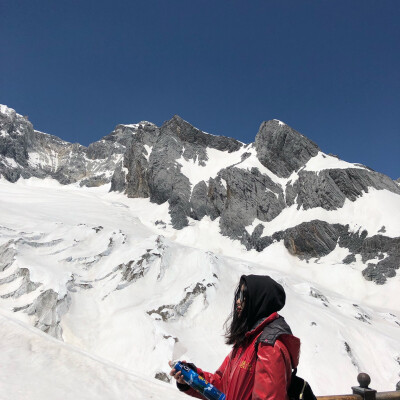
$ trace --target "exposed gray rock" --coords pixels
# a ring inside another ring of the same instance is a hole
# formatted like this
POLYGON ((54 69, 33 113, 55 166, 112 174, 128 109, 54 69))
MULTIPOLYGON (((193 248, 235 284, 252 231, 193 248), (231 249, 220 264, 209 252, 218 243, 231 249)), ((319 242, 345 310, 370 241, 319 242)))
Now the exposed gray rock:
POLYGON ((4 295, 0 296, 2 298, 17 298, 23 295, 31 292, 35 290, 42 285, 38 282, 32 282, 30 279, 30 273, 28 269, 24 268, 19 268, 15 273, 7 277, 0 280, 0 285, 11 282, 17 279, 22 277, 22 280, 18 288, 11 292, 4 295))
POLYGON ((190 144, 194 146, 188 148, 192 149, 187 154, 187 159, 192 158, 193 160, 196 154, 202 161, 207 160, 204 150, 207 147, 213 148, 222 151, 233 152, 239 150, 243 144, 236 140, 228 137, 211 135, 201 131, 190 124, 177 115, 176 115, 170 120, 163 124, 162 129, 163 133, 170 134, 179 139, 179 140, 187 145, 190 144))
POLYGON ((181 229, 189 223, 187 218, 190 214, 190 207, 189 202, 191 191, 191 187, 189 179, 181 173, 181 166, 177 161, 182 155, 184 151, 184 145, 190 148, 190 143, 184 143, 179 136, 180 131, 182 139, 186 137, 184 132, 188 129, 187 123, 176 117, 173 121, 168 121, 161 127, 152 151, 149 158, 149 178, 150 200, 159 204, 169 201, 172 226, 177 229, 181 229))
POLYGON ((116 289, 120 290, 126 287, 135 282, 147 274, 152 263, 156 258, 160 258, 162 256, 160 254, 152 252, 149 250, 138 259, 129 261, 128 263, 121 264, 116 268, 121 271, 122 278, 122 282, 118 285, 116 289))
POLYGON ((63 184, 79 182, 81 186, 99 186, 109 182, 116 165, 123 155, 127 145, 129 145, 137 129, 136 127, 131 128, 119 126, 116 131, 97 142, 93 143, 87 148, 76 143, 74 144, 63 141, 57 137, 34 130, 32 124, 24 117, 18 114, 12 109, 2 106, 0 113, 0 175, 11 182, 15 182, 21 177, 26 178, 35 177, 40 178, 51 177, 63 184))
POLYGON ((192 219, 201 220, 206 214, 213 220, 219 217, 223 209, 224 209, 228 191, 223 184, 220 175, 215 178, 210 178, 208 185, 203 181, 199 182, 193 189, 190 201, 191 209, 191 215, 192 219))
POLYGON ((111 181, 111 186, 110 191, 114 191, 121 192, 125 191, 126 187, 126 174, 124 170, 123 169, 123 163, 121 160, 116 166, 111 181))
POLYGON ((146 312, 149 315, 157 314, 163 321, 171 320, 185 315, 196 297, 205 293, 207 288, 203 283, 198 282, 190 287, 186 288, 186 292, 185 296, 178 304, 174 305, 163 305, 156 309, 151 310, 146 312))
POLYGON ((11 109, 7 109, 5 113, 0 111, 0 155, 4 156, 15 161, 22 166, 27 166, 28 149, 33 139, 33 127, 26 117, 21 116, 11 109))
MULTIPOLYGON (((148 162, 144 154, 147 152, 143 144, 135 141, 132 144, 128 152, 125 154, 124 165, 127 169, 129 171, 125 179, 126 179, 125 192, 128 197, 134 197, 145 198, 150 196, 149 182, 148 177, 148 162)), ((117 175, 121 174, 118 170, 117 175)), ((114 180, 118 178, 118 176, 114 179, 114 180)))
POLYGON ((365 170, 363 169, 349 168, 347 169, 335 169, 323 170, 319 172, 300 171, 298 180, 293 185, 289 185, 286 189, 286 201, 289 206, 293 204, 296 197, 297 199, 298 208, 302 207, 306 209, 321 207, 328 210, 334 210, 342 207, 346 199, 354 201, 365 193, 368 193, 370 187, 380 190, 386 189, 395 193, 400 194, 399 187, 388 177, 382 174, 365 170))
POLYGON ((315 220, 314 221, 303 223, 293 228, 289 228, 285 232, 284 244, 290 253, 302 259, 306 259, 316 257, 320 257, 329 254, 336 246, 337 241, 339 237, 339 231, 337 226, 328 224, 325 221, 315 220))
POLYGON ((238 239, 245 235, 245 226, 250 225, 256 217, 262 221, 270 221, 276 217, 282 210, 286 206, 282 188, 271 180, 268 176, 261 174, 257 168, 253 168, 249 171, 232 166, 224 169, 219 172, 216 179, 210 179, 208 187, 205 182, 201 182, 194 187, 190 203, 192 209, 191 217, 195 219, 201 219, 204 215, 208 215, 213 219, 221 217, 220 222, 221 232, 226 235, 234 239, 238 239))
POLYGON ((203 283, 197 282, 196 284, 191 287, 186 289, 187 291, 185 297, 181 300, 179 304, 175 306, 175 310, 178 315, 181 316, 185 315, 191 305, 196 297, 206 292, 206 287, 203 283))
POLYGON ((120 231, 118 233, 114 232, 110 238, 109 236, 109 241, 106 249, 100 253, 95 255, 76 257, 69 256, 63 261, 67 262, 80 263, 83 267, 83 268, 87 270, 91 268, 96 264, 104 257, 106 257, 110 255, 115 244, 115 237, 120 235, 124 238, 122 243, 126 243, 125 242, 124 234, 120 231))
POLYGON ((168 373, 162 372, 157 372, 154 377, 157 379, 167 383, 170 383, 171 379, 167 374, 168 373))
POLYGON ((224 206, 220 211, 220 225, 222 233, 232 238, 237 239, 243 235, 244 227, 251 224, 255 218, 268 222, 275 218, 286 207, 281 187, 276 184, 267 176, 261 174, 257 168, 253 168, 249 171, 232 167, 221 170, 218 176, 226 181, 226 196, 224 206))
POLYGON ((310 293, 309 291, 310 296, 320 300, 325 307, 328 307, 329 301, 325 295, 323 293, 316 289, 312 287, 310 287, 310 293))
MULTIPOLYGON (((174 228, 180 229, 188 225, 188 217, 202 218, 205 214, 203 209, 204 197, 200 187, 195 189, 194 204, 194 212, 191 205, 191 185, 189 180, 181 171, 181 165, 178 160, 182 158, 187 161, 192 160, 200 166, 205 166, 208 160, 207 147, 229 152, 236 151, 242 147, 241 143, 233 139, 207 134, 194 127, 178 116, 174 116, 171 120, 164 123, 160 128, 152 127, 151 130, 145 127, 139 129, 134 141, 125 154, 124 161, 124 166, 129 172, 126 178, 125 192, 130 197, 150 197, 150 201, 161 204, 168 200, 170 207, 171 220, 174 228), (151 148, 151 155, 147 154, 146 146, 151 148), (203 197, 199 201, 195 199, 203 197)), ((113 189, 121 188, 121 173, 119 169, 114 173, 113 182, 113 189)))
POLYGON ((146 313, 151 316, 151 315, 155 314, 159 316, 163 321, 167 321, 175 317, 174 306, 175 305, 163 305, 155 309, 151 310, 146 313))
POLYGON ((291 173, 298 170, 301 166, 305 165, 310 158, 318 154, 319 148, 316 144, 287 125, 275 120, 272 120, 262 123, 255 139, 255 147, 257 152, 257 156, 261 163, 279 177, 289 177, 291 173))
POLYGON ((9 240, 9 241, 0 246, 0 272, 4 271, 12 265, 15 259, 16 254, 17 254, 14 243, 14 240, 9 240))
POLYGON ((371 316, 366 312, 359 306, 357 304, 353 304, 353 306, 357 311, 357 315, 356 313, 355 318, 361 321, 370 325, 371 325, 371 316))
POLYGON ((241 242, 249 249, 255 249, 260 252, 274 242, 283 240, 285 246, 291 254, 302 259, 319 258, 328 254, 335 249, 337 245, 343 248, 347 248, 351 253, 342 262, 348 264, 356 261, 355 255, 360 254, 363 263, 369 264, 362 273, 365 278, 379 284, 385 283, 387 279, 396 275, 396 271, 400 266, 400 237, 394 238, 378 235, 368 237, 368 231, 351 232, 348 225, 334 224, 329 224, 325 221, 313 220, 279 232, 275 232, 272 236, 262 236, 263 226, 257 226, 252 235, 244 235, 241 242), (380 260, 375 264, 367 262, 375 259, 380 260))
POLYGON ((363 276, 368 280, 371 280, 378 284, 384 284, 387 280, 387 278, 391 278, 396 276, 396 270, 399 269, 399 257, 395 255, 390 255, 382 261, 380 261, 376 264, 369 263, 366 269, 362 271, 363 276))
POLYGON ((347 353, 352 363, 356 368, 359 371, 361 371, 360 367, 357 362, 352 352, 350 345, 346 342, 344 342, 344 346, 347 353))
POLYGON ((58 294, 51 289, 45 291, 35 299, 35 301, 24 311, 30 315, 34 315, 36 319, 35 326, 43 331, 56 338, 62 340, 62 329, 60 325, 62 315, 64 315, 68 310, 71 300, 68 294, 61 299, 58 298, 58 294))
POLYGON ((342 261, 342 263, 346 264, 350 264, 356 261, 356 258, 354 254, 349 254, 349 255, 345 257, 342 261))

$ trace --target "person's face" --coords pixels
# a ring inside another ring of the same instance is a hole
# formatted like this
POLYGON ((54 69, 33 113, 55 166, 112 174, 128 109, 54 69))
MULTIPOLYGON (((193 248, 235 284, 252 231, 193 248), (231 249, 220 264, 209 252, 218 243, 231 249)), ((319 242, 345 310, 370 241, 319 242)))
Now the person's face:
POLYGON ((243 311, 246 299, 245 300, 244 291, 245 289, 244 284, 242 284, 239 292, 236 299, 236 310, 238 317, 240 317, 243 311))

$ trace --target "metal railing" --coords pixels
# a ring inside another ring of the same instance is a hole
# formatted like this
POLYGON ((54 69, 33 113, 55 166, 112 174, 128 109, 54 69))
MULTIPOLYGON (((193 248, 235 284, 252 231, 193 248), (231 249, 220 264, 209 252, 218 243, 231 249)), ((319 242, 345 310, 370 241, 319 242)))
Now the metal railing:
POLYGON ((400 380, 396 386, 396 391, 381 392, 377 392, 377 391, 368 387, 371 382, 371 380, 369 375, 365 373, 360 373, 357 377, 358 382, 359 386, 352 387, 353 394, 340 395, 322 396, 317 396, 317 400, 400 400, 400 380))

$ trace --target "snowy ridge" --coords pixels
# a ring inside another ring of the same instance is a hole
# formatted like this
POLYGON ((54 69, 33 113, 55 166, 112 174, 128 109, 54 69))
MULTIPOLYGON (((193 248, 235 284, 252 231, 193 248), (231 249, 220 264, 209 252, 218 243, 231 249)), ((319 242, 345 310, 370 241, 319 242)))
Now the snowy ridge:
POLYGON ((215 178, 220 170, 239 163, 241 162, 242 156, 247 149, 243 148, 235 152, 231 153, 210 148, 207 148, 207 160, 200 163, 198 159, 192 160, 187 160, 182 156, 176 161, 181 167, 181 171, 189 180, 193 188, 197 184, 202 181, 208 182, 210 178, 215 178))
POLYGON ((5 105, 1 104, 0 105, 0 113, 4 114, 8 116, 15 115, 13 116, 24 117, 16 112, 15 110, 5 105))
POLYGON ((116 167, 121 161, 127 145, 138 128, 129 128, 120 132, 114 132, 97 142, 93 143, 87 148, 79 144, 66 142, 55 136, 35 130, 32 125, 27 119, 6 106, 1 106, 0 111, 0 175, 13 183, 21 177, 27 178, 31 176, 41 178, 51 177, 64 184, 78 183, 83 186, 97 186, 109 183, 116 167))

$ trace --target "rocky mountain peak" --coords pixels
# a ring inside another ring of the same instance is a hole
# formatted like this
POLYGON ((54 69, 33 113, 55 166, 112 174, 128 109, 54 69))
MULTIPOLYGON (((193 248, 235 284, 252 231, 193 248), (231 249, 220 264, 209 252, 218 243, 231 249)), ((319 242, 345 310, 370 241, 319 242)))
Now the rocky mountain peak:
POLYGON ((257 152, 257 156, 260 162, 278 176, 288 178, 292 172, 296 171, 302 166, 306 164, 309 159, 317 155, 320 150, 317 144, 312 141, 281 121, 274 119, 275 120, 264 121, 261 125, 255 139, 255 147, 257 152))
POLYGON ((0 105, 0 136, 3 137, 10 135, 14 136, 22 134, 28 130, 31 132, 33 131, 33 127, 31 123, 28 118, 23 116, 19 114, 13 109, 4 105, 0 105))
POLYGON ((241 148, 243 144, 235 139, 223 136, 216 136, 202 131, 183 119, 178 115, 174 115, 171 119, 163 124, 160 129, 162 135, 169 135, 185 143, 203 147, 203 148, 210 147, 222 151, 234 152, 241 148))
POLYGON ((174 115, 171 119, 165 122, 161 127, 162 133, 171 135, 178 138, 184 142, 194 143, 205 144, 205 134, 201 131, 183 119, 178 115, 174 115))

